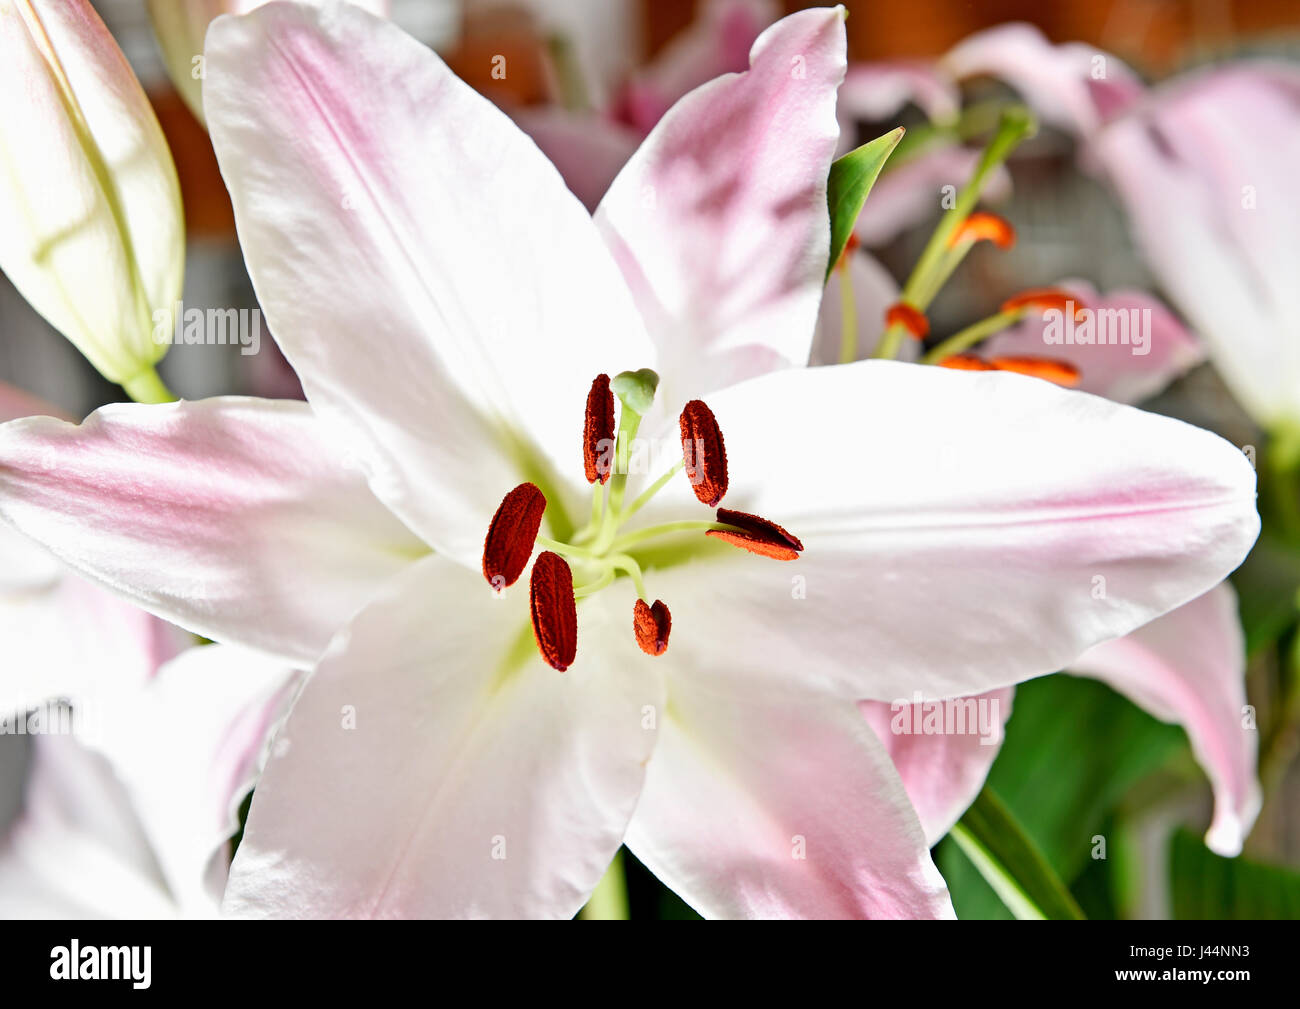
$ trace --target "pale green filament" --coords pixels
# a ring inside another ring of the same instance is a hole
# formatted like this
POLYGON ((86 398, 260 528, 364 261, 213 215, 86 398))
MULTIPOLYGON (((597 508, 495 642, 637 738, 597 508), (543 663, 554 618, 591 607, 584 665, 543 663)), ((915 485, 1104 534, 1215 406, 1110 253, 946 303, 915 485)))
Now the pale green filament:
MULTIPOLYGON (((958 194, 953 206, 942 216, 900 294, 900 301, 924 312, 970 247, 966 242, 951 248, 951 239, 975 207, 984 188, 995 169, 1002 164, 1018 144, 1032 132, 1035 124, 1031 113, 1023 107, 1013 106, 1003 111, 997 131, 985 149, 970 181, 958 194)), ((908 332, 902 324, 894 324, 886 329, 874 355, 880 358, 895 359, 908 332)))

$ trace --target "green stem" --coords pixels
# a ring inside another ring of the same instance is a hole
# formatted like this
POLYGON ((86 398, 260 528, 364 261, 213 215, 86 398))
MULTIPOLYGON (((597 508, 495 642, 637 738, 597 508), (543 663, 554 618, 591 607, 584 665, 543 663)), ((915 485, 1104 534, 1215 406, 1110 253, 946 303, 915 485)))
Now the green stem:
POLYGON ((616 445, 615 471, 610 481, 610 496, 606 519, 607 526, 612 522, 616 522, 621 510, 626 487, 631 447, 635 439, 642 417, 624 404, 616 445))
POLYGON ((579 911, 580 920, 629 920, 629 905, 622 849, 615 854, 613 860, 595 889, 586 905, 579 911))
POLYGON ((535 545, 563 556, 571 556, 586 560, 596 560, 600 557, 593 549, 576 546, 538 535, 535 540, 535 545))
POLYGON ((857 324, 856 309, 849 260, 847 253, 842 259, 839 269, 841 308, 841 343, 839 360, 841 364, 853 363, 857 355, 857 324))
POLYGON ((950 835, 1010 910, 1020 919, 1076 920, 1084 918, 1082 910, 1041 853, 999 797, 986 785, 950 835))
POLYGON ((979 343, 991 335, 1007 328, 1017 322, 1023 315, 1023 308, 1014 311, 999 313, 974 323, 941 342, 925 354, 920 361, 925 364, 938 364, 948 357, 961 353, 979 343))
POLYGON ((631 503, 617 518, 616 528, 624 523, 647 503, 680 471, 684 468, 685 462, 682 458, 631 503))
POLYGON ((711 520, 698 519, 700 520, 680 520, 643 528, 627 534, 612 541, 609 548, 613 550, 623 551, 644 541, 674 532, 691 531, 724 530, 742 532, 738 527, 729 524, 711 520))
POLYGON ((638 595, 641 599, 648 600, 649 598, 647 594, 641 569, 638 563, 631 557, 625 554, 612 554, 605 559, 612 567, 625 572, 631 577, 638 595))
POLYGON ((1285 537, 1293 542, 1300 540, 1300 427, 1283 425, 1272 430, 1265 452, 1269 493, 1277 521, 1285 537))
MULTIPOLYGON (((1034 127, 1034 120, 1029 110, 1021 106, 1012 106, 1003 110, 996 132, 986 147, 970 181, 958 194, 953 206, 944 213, 921 254, 900 295, 900 300, 924 312, 940 289, 933 282, 946 269, 950 272, 957 264, 947 260, 950 239, 975 207, 984 188, 992 174, 1034 127)), ((906 334, 905 327, 892 326, 887 329, 876 351, 876 357, 895 358, 906 334)))
POLYGON ((574 592, 575 599, 579 599, 597 592, 606 587, 614 581, 616 575, 614 567, 607 567, 598 579, 585 585, 575 587, 574 592))
POLYGON ((173 402, 178 399, 162 381, 153 365, 149 366, 131 378, 123 381, 121 385, 128 395, 134 402, 146 404, 156 404, 173 402))

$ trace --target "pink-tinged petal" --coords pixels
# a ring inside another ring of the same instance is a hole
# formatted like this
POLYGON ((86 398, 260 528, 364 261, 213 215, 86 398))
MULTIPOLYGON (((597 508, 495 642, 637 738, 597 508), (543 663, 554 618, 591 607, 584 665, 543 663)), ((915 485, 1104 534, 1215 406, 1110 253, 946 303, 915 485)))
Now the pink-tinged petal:
POLYGON ((662 882, 708 918, 932 918, 953 916, 945 884, 932 863, 921 827, 884 748, 850 701, 783 688, 774 679, 755 684, 732 654, 734 641, 727 632, 686 635, 675 625, 671 649, 658 661, 668 667, 668 702, 643 793, 626 836, 629 848, 662 882))
POLYGON ((839 92, 839 112, 842 122, 853 123, 860 121, 881 122, 891 118, 909 103, 917 105, 932 122, 943 123, 955 120, 960 110, 960 95, 954 83, 930 64, 917 61, 851 63, 839 92))
MULTIPOLYGON (((4 651, 4 675, 0 679, 0 713, 9 714, 39 707, 47 701, 60 700, 91 708, 115 696, 134 693, 154 675, 160 666, 194 641, 191 636, 67 570, 46 553, 55 570, 47 584, 5 587, 0 593, 0 646, 4 651)), ((19 535, 5 529, 1 537, 0 562, 8 563, 14 557, 8 540, 19 535)))
MULTIPOLYGON (((203 122, 202 93, 202 58, 206 31, 211 21, 222 14, 242 15, 264 4, 268 0, 145 0, 167 71, 177 91, 196 118, 203 122)), ((349 0, 379 16, 388 16, 389 0, 349 0)), ((298 0, 319 5, 328 0, 298 0)))
POLYGON ((154 313, 170 310, 181 289, 184 243, 179 188, 169 149, 149 102, 116 43, 88 0, 8 0, 0 5, 0 94, 4 95, 5 113, 0 123, 0 267, 29 303, 112 381, 128 381, 162 357, 167 347, 153 341, 154 313))
MULTIPOLYGON (((850 254, 847 267, 852 288, 857 331, 854 360, 871 356, 883 332, 886 310, 898 299, 899 287, 892 276, 877 260, 865 253, 850 254)), ((840 361, 843 326, 843 291, 844 269, 836 268, 828 279, 818 320, 810 362, 814 365, 836 364, 840 361)), ((906 360, 915 359, 921 346, 915 341, 907 341, 902 348, 901 357, 906 360)))
POLYGON ((82 746, 73 735, 44 735, 35 738, 22 812, 0 844, 0 919, 164 919, 177 917, 179 913, 157 864, 149 840, 131 806, 129 796, 105 759, 82 746))
POLYGON ((1241 403, 1265 426, 1300 421, 1300 341, 1294 338, 1293 323, 1300 314, 1300 286, 1294 282, 1300 257, 1300 224, 1293 199, 1294 167, 1300 154, 1300 73, 1289 67, 1261 63, 1240 65, 1174 82, 1100 133, 1087 152, 1101 165, 1123 201, 1137 239, 1169 298, 1207 343, 1216 366, 1241 403))
POLYGON ((0 515, 77 571, 140 606, 207 637, 256 647, 299 663, 311 663, 378 586, 428 549, 375 499, 360 473, 338 461, 337 447, 305 403, 232 398, 153 406, 122 404, 104 407, 78 426, 44 417, 21 420, 0 427, 0 515))
POLYGON ((636 150, 639 143, 639 137, 627 128, 590 113, 580 113, 554 107, 525 107, 512 112, 513 120, 531 138, 556 167, 571 191, 593 213, 614 179, 636 150))
POLYGON ((234 204, 243 249, 266 320, 318 413, 367 474, 377 495, 435 548, 477 568, 484 531, 504 493, 527 477, 549 491, 548 519, 563 502, 550 470, 577 478, 584 403, 593 375, 654 365, 653 352, 628 292, 589 215, 536 147, 503 113, 455 77, 435 54, 395 27, 347 4, 321 9, 287 5, 267 5, 241 18, 218 18, 208 33, 204 97, 211 137, 234 204))
POLYGON ((517 587, 496 599, 478 575, 442 557, 429 557, 410 569, 335 640, 276 737, 231 874, 225 907, 239 916, 304 917, 571 917, 584 903, 617 850, 640 790, 655 738, 655 713, 663 711, 662 686, 653 664, 631 641, 630 605, 621 611, 621 651, 586 647, 592 623, 580 615, 579 658, 563 674, 545 665, 533 645, 526 592, 517 587))
POLYGON ((768 0, 708 0, 703 11, 688 29, 675 39, 646 67, 634 73, 614 99, 613 113, 616 118, 644 134, 648 134, 676 101, 699 86, 724 74, 748 70, 750 49, 762 31, 777 18, 776 5, 768 0))
MULTIPOLYGON (((1258 535, 1254 470, 1239 448, 1188 424, 1022 376, 871 361, 850 365, 779 372, 718 393, 708 402, 725 434, 731 480, 727 507, 768 517, 801 538, 804 549, 797 560, 781 565, 726 547, 706 561, 655 572, 655 594, 669 603, 690 596, 690 613, 674 608, 673 648, 688 634, 688 619, 736 644, 737 660, 859 698, 889 702, 922 691, 924 699, 977 694, 1066 667, 1090 646, 1127 633, 1211 589, 1241 562, 1258 535)), ((644 511, 646 524, 677 514, 695 498, 687 480, 672 483, 644 511)))
POLYGON ((661 398, 675 404, 773 368, 806 364, 821 296, 829 247, 826 181, 836 142, 835 92, 845 70, 843 11, 838 9, 806 10, 786 18, 764 32, 752 49, 750 71, 713 80, 684 97, 654 130, 602 200, 596 219, 626 276, 660 351, 661 398))
POLYGON ((282 663, 259 653, 217 645, 191 648, 164 666, 145 688, 133 694, 119 693, 86 711, 90 724, 79 726, 82 742, 109 759, 145 832, 173 899, 183 909, 203 909, 212 914, 220 903, 229 861, 227 843, 238 828, 238 807, 256 779, 272 729, 287 710, 297 679, 282 663))
POLYGON ((1068 665, 1069 671, 1102 680, 1158 718, 1184 726, 1195 755, 1213 786, 1216 807, 1205 844, 1226 857, 1238 855, 1260 809, 1261 793, 1256 774, 1257 730, 1246 718, 1245 647, 1234 591, 1226 583, 1122 638, 1096 646, 1068 665))
POLYGON ((928 846, 937 844, 960 818, 981 790, 1002 742, 1005 723, 1011 713, 1014 690, 1009 688, 977 696, 930 703, 907 703, 907 697, 889 703, 870 701, 859 702, 860 711, 886 748, 923 827, 928 846), (926 726, 941 727, 936 732, 926 726))
POLYGON ((1032 314, 1017 326, 988 340, 978 349, 981 357, 1010 356, 1045 356, 1070 363, 1079 369, 1080 379, 1077 388, 1121 402, 1136 403, 1155 395, 1206 358, 1204 347, 1160 300, 1139 290, 1115 290, 1102 296, 1087 282, 1069 280, 1053 285, 1077 296, 1077 308, 1091 312, 1091 325, 1086 338, 1111 341, 1090 343, 1062 342, 1068 333, 1081 334, 1084 320, 1076 321, 1072 329, 1063 312, 1032 314))
POLYGON ((941 67, 958 79, 984 75, 999 78, 1017 90, 1044 122, 1086 137, 1140 98, 1144 89, 1138 77, 1117 57, 1083 43, 1051 44, 1035 26, 1025 23, 1012 23, 991 28, 968 37, 947 53, 940 62, 941 67))
MULTIPOLYGON (((980 156, 979 150, 953 144, 930 150, 895 165, 889 164, 874 187, 855 225, 854 232, 864 245, 875 247, 888 243, 904 230, 937 218, 942 213, 945 194, 954 194, 969 182, 980 156)), ((996 203, 1010 195, 1011 175, 1001 165, 991 176, 983 192, 984 201, 996 203)))
POLYGON ((213 646, 192 649, 163 668, 146 686, 77 706, 70 717, 77 733, 36 737, 23 811, 0 848, 0 916, 128 918, 211 917, 218 911, 228 857, 220 849, 237 828, 236 806, 249 785, 273 721, 286 698, 287 674, 264 656, 213 646))

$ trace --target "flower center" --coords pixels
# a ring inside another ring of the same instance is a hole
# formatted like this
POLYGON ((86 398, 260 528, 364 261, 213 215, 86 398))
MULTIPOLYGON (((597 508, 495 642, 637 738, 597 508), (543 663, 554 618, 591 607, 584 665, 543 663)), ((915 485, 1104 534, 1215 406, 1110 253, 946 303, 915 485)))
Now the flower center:
POLYGON ((638 553, 647 543, 669 535, 696 531, 769 559, 795 560, 803 548, 800 540, 775 523, 759 516, 718 507, 728 489, 728 471, 724 437, 712 411, 702 400, 690 400, 680 412, 681 457, 629 505, 624 503, 632 447, 643 415, 651 408, 659 378, 646 368, 616 376, 598 375, 587 397, 583 436, 584 476, 593 489, 591 520, 565 543, 538 535, 547 502, 537 485, 525 482, 507 492, 491 521, 484 541, 483 575, 495 592, 501 592, 521 578, 535 547, 544 548, 533 563, 529 593, 533 639, 545 662, 562 672, 575 660, 577 644, 577 602, 626 577, 635 588, 632 628, 635 640, 646 655, 659 656, 667 650, 673 618, 665 602, 648 596, 638 553), (624 532, 628 521, 683 469, 700 504, 717 511, 713 519, 687 518, 624 532), (622 406, 616 430, 614 402, 616 395, 622 406))

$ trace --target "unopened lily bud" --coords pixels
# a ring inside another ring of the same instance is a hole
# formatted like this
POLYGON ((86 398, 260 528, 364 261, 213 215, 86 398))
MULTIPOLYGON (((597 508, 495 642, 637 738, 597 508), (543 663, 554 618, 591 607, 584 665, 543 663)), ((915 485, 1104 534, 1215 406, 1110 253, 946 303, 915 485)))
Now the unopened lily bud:
MULTIPOLYGON (((202 83, 204 76, 204 43, 208 25, 217 17, 224 14, 243 15, 261 6, 269 0, 147 0, 148 9, 168 73, 175 87, 190 110, 201 123, 205 122, 202 104, 202 83)), ((351 0, 358 6, 382 17, 388 17, 389 0, 351 0)), ((314 5, 320 6, 325 0, 315 0, 314 5)))
POLYGON ((171 313, 182 286, 184 239, 179 187, 173 162, 156 117, 121 51, 87 0, 0 0, 0 156, 7 170, 0 172, 0 267, 33 307, 76 346, 106 378, 127 386, 146 384, 171 341, 171 313))

